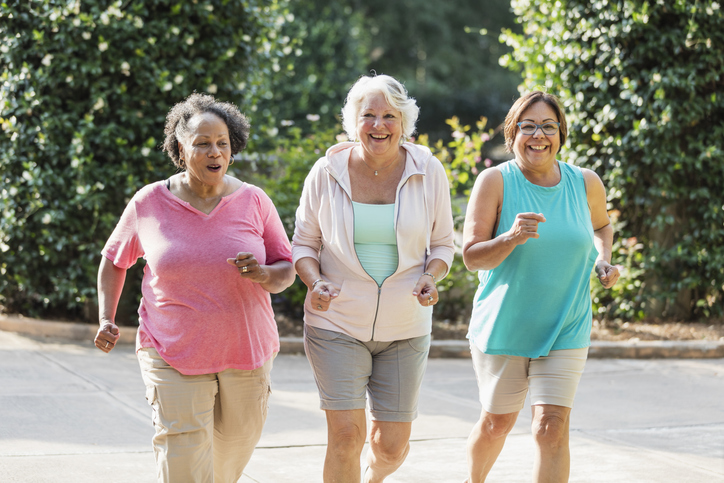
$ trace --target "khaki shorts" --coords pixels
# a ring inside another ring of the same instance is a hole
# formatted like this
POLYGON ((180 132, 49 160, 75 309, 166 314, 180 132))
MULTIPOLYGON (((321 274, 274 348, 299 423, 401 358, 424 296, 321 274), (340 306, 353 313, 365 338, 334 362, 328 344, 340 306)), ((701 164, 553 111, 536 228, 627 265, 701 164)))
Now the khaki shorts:
POLYGON ((372 341, 362 342, 346 334, 305 325, 305 350, 314 374, 320 396, 320 407, 324 410, 343 410, 366 409, 366 393, 369 394, 370 413, 373 420, 396 422, 412 422, 417 416, 417 406, 420 388, 426 367, 430 343, 430 335, 397 341, 383 342, 372 341))
POLYGON ((480 401, 485 411, 494 414, 507 414, 517 412, 523 408, 527 392, 530 388, 531 405, 553 405, 572 408, 575 394, 586 363, 588 348, 550 351, 548 356, 533 359, 517 356, 484 354, 475 345, 471 344, 472 359, 478 383, 480 401))

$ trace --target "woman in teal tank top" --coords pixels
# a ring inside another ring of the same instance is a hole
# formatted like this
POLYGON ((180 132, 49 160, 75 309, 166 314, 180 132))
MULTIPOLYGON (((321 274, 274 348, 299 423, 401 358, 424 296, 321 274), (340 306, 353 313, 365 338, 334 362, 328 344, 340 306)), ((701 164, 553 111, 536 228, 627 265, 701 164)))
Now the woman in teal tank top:
POLYGON ((595 172, 560 162, 555 158, 567 135, 567 124, 558 100, 555 96, 536 91, 519 98, 510 110, 505 121, 506 148, 515 154, 515 159, 483 172, 476 181, 466 215, 462 256, 468 269, 479 271, 480 284, 475 296, 468 337, 470 341, 483 409, 468 441, 469 483, 483 482, 501 450, 529 391, 533 416, 532 427, 536 445, 535 481, 568 481, 570 463, 568 439, 570 411, 590 343, 591 322, 590 273, 594 267, 603 287, 610 288, 619 277, 618 269, 610 264, 613 231, 607 214, 605 188, 595 172))

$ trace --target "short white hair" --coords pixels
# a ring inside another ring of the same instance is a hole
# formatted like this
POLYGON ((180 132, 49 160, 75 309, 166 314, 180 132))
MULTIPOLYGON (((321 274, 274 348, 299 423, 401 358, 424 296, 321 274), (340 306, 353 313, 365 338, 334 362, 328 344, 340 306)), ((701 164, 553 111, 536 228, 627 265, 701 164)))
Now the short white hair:
POLYGON ((368 95, 375 93, 381 93, 391 107, 401 113, 401 124, 402 132, 401 141, 409 140, 415 131, 419 110, 414 98, 409 97, 405 87, 393 77, 385 75, 376 75, 372 76, 363 76, 353 85, 348 94, 342 112, 343 127, 350 140, 355 140, 359 114, 362 104, 368 95))

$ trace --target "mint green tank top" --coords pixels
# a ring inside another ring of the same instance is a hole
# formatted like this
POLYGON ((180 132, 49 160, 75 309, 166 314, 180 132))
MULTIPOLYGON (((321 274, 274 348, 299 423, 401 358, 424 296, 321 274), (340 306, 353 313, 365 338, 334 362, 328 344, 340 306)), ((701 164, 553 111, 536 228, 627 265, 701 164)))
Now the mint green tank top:
POLYGON ((583 175, 579 167, 560 162, 561 181, 554 187, 541 187, 529 182, 522 173, 514 159, 499 166, 504 182, 503 204, 495 237, 509 230, 517 214, 523 212, 543 213, 547 221, 538 225, 539 239, 528 239, 525 244, 517 246, 499 266, 491 270, 478 272, 480 283, 475 296, 468 337, 482 352, 536 358, 547 355, 552 350, 574 349, 589 347, 592 316, 590 289, 591 272, 598 253, 593 244, 594 238, 583 175))
POLYGON ((359 260, 363 268, 379 285, 398 268, 398 257, 396 235, 394 227, 394 204, 377 205, 353 202, 354 216, 354 245, 359 260))

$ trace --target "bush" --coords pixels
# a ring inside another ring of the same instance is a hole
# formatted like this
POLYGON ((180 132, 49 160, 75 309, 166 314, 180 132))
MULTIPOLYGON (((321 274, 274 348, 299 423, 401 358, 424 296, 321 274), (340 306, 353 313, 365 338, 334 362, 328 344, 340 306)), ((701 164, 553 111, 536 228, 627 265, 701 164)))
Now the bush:
POLYGON ((284 40, 276 34, 285 21, 286 10, 280 1, 246 0, 242 1, 208 0, 175 3, 162 0, 135 1, 40 1, 0 3, 0 64, 6 66, 0 76, 0 122, 5 135, 0 138, 0 169, 2 212, 0 219, 0 301, 8 310, 35 316, 46 315, 94 319, 95 282, 100 250, 130 198, 140 186, 172 175, 175 169, 159 148, 162 142, 164 118, 170 107, 194 91, 206 91, 253 112, 259 98, 268 98, 276 65, 285 63, 284 40))
POLYGON ((721 140, 724 136, 724 33, 720 3, 707 0, 646 1, 514 0, 512 4, 525 33, 520 36, 508 31, 501 39, 516 50, 502 59, 504 64, 524 74, 523 91, 540 85, 562 98, 570 125, 570 146, 563 156, 567 161, 595 169, 603 178, 620 240, 616 240, 614 263, 622 261, 628 267, 615 290, 606 293, 595 283, 594 298, 599 316, 629 318, 662 317, 680 318, 724 316, 724 208, 721 195, 724 190, 724 157, 721 140))

